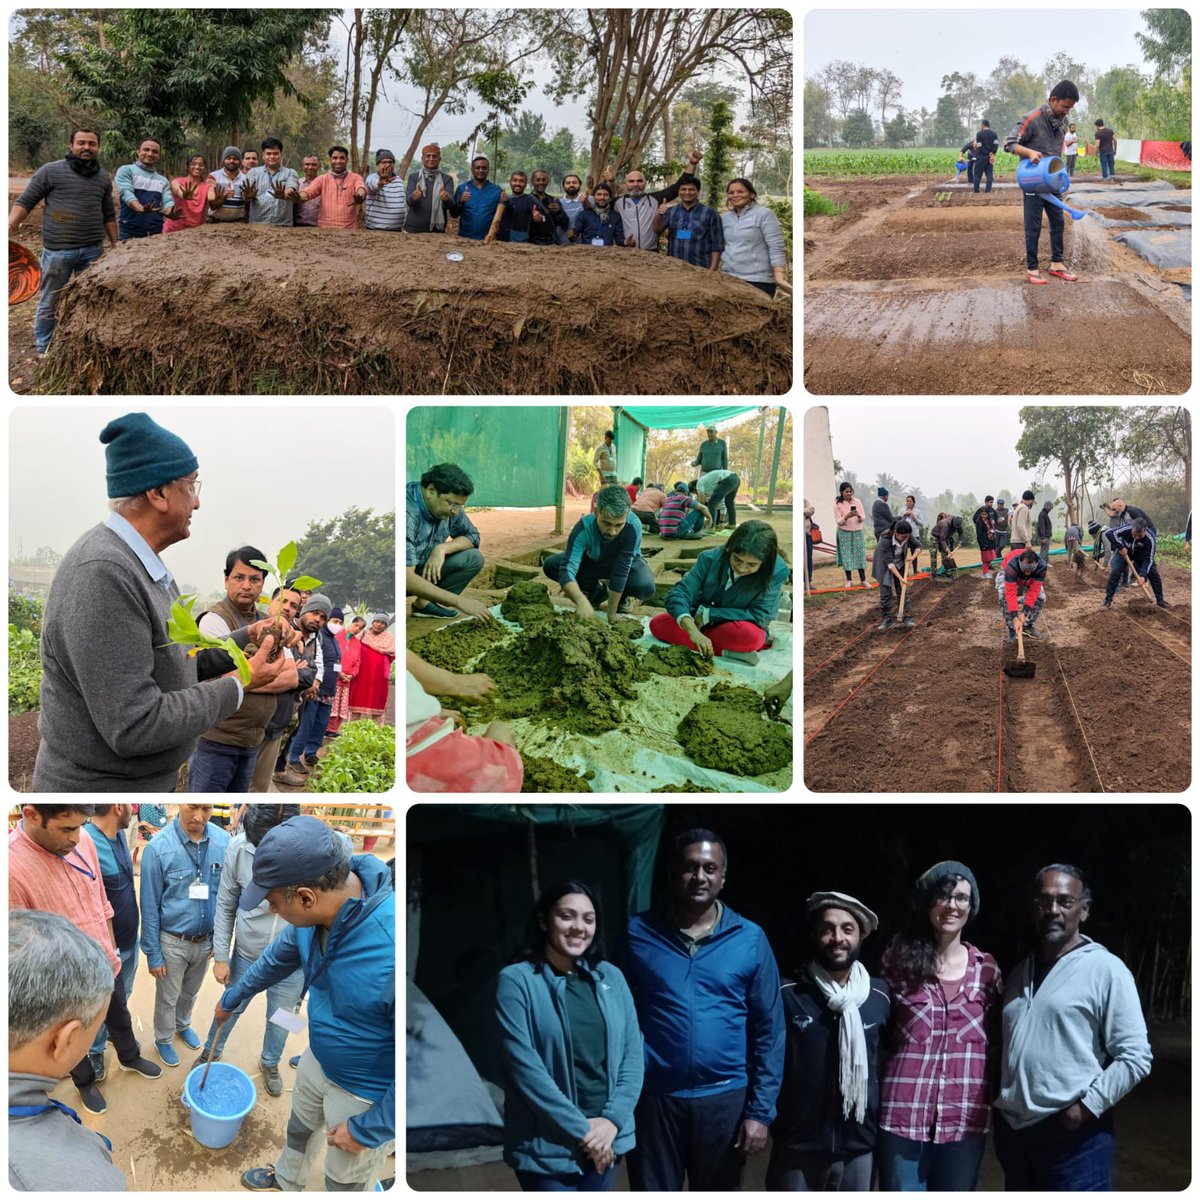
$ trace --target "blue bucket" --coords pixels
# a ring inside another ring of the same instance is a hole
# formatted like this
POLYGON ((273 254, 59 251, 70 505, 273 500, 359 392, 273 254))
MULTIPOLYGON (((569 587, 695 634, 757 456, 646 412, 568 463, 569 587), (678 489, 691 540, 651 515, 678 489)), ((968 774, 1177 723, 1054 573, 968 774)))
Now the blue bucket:
POLYGON ((207 1064, 196 1066, 186 1079, 181 1099, 190 1112, 192 1132, 197 1141, 208 1148, 221 1149, 227 1146, 236 1138, 245 1117, 255 1105, 257 1097, 255 1084, 245 1072, 227 1063, 213 1062, 204 1088, 199 1087, 207 1064))

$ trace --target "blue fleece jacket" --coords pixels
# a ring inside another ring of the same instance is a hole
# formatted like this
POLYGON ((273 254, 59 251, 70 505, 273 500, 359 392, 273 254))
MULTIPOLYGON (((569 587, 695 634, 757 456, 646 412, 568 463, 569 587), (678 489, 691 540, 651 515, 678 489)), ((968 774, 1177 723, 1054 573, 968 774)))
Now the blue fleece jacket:
POLYGON ((343 1089, 374 1103, 370 1109, 348 1121, 349 1132, 362 1145, 375 1148, 395 1139, 395 897, 388 868, 372 855, 354 855, 350 867, 362 883, 363 897, 344 903, 329 933, 324 954, 317 938, 321 927, 286 926, 249 970, 221 996, 220 1005, 226 1011, 303 967, 307 991, 310 1046, 326 1076, 343 1089))
POLYGON ((712 933, 689 947, 668 915, 652 911, 631 918, 628 931, 628 975, 645 1041, 645 1092, 682 1098, 701 1098, 747 1087, 743 1118, 769 1125, 775 1116, 785 1057, 785 1027, 777 965, 763 930, 725 906, 712 933))
POLYGON ((599 578, 609 578, 608 588, 614 593, 623 593, 634 558, 640 555, 642 527, 636 515, 630 510, 624 529, 614 538, 607 540, 602 537, 594 514, 587 514, 577 521, 568 538, 564 559, 559 571, 559 584, 565 587, 567 583, 575 582, 584 558, 599 564, 599 578))
POLYGON ((701 552, 691 570, 666 594, 665 605, 668 611, 677 621, 686 615, 694 615, 701 606, 707 608, 710 622, 716 624, 732 621, 749 621, 765 630, 778 614, 782 586, 789 574, 789 567, 782 557, 777 557, 771 579, 764 584, 755 576, 733 578, 727 564, 722 562, 724 551, 721 547, 701 552))
MULTIPOLYGON (((584 1160, 577 1147, 589 1130, 589 1123, 577 1103, 570 1027, 566 1009, 565 978, 547 965, 524 962, 506 967, 499 975, 497 1002, 506 1091, 504 1145, 504 1159, 513 1169, 544 1174, 581 1174, 584 1160)), ((643 1082, 643 1041, 629 988, 620 970, 605 961, 590 968, 580 960, 576 970, 592 980, 605 1026, 608 1100, 602 1113, 618 1130, 613 1147, 615 1153, 624 1154, 635 1145, 633 1113, 643 1082)))

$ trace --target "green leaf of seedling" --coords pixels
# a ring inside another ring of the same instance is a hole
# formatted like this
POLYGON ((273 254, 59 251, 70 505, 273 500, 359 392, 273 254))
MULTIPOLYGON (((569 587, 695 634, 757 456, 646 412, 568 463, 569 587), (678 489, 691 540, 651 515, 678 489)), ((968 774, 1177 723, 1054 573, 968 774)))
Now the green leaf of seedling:
POLYGON ((312 590, 321 586, 322 581, 307 575, 303 575, 292 581, 291 586, 294 590, 312 590))
POLYGON ((240 679, 244 687, 248 687, 251 681, 252 673, 246 656, 241 648, 237 646, 231 638, 226 638, 221 644, 221 648, 225 649, 234 662, 240 679))
POLYGON ((280 578, 285 578, 295 565, 298 549, 295 541, 291 541, 278 552, 277 560, 280 578))
POLYGON ((258 568, 268 573, 274 575, 278 580, 283 578, 277 571, 273 564, 260 560, 251 560, 250 565, 258 568))

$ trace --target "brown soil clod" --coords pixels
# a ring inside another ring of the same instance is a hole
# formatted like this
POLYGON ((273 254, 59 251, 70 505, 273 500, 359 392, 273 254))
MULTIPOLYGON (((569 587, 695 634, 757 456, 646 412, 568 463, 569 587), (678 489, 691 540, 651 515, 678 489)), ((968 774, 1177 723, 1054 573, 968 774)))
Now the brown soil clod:
POLYGON ((1093 211, 1105 217, 1116 220, 1127 221, 1150 222, 1152 218, 1139 210, 1125 206, 1109 206, 1095 209, 1093 211))
POLYGON ((54 348, 43 366, 39 387, 48 392, 108 394, 255 393, 421 394, 676 393, 681 376, 704 394, 784 394, 792 384, 792 310, 790 300, 776 301, 727 273, 703 271, 661 254, 480 243, 445 233, 405 237, 360 230, 289 229, 239 225, 207 225, 172 235, 123 243, 70 283, 60 306, 54 348), (449 262, 447 252, 461 253, 465 261, 449 262))
POLYGON ((654 646, 642 656, 642 667, 656 674, 673 677, 710 675, 713 671, 712 661, 703 658, 697 653, 683 646, 673 645, 669 646, 654 646))
POLYGON ((531 755, 521 754, 524 770, 524 775, 521 789, 522 793, 592 792, 592 789, 586 779, 551 759, 531 755))

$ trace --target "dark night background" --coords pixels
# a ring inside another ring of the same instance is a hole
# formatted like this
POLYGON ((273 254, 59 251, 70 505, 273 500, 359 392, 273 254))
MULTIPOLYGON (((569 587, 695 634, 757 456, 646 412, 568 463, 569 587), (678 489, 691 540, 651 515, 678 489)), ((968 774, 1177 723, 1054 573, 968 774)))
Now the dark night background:
MULTIPOLYGON (((818 890, 850 892, 879 915, 881 929, 864 943, 862 961, 874 972, 889 939, 906 922, 914 880, 941 859, 959 859, 976 873, 981 901, 980 917, 967 927, 964 939, 993 954, 1006 974, 1027 949, 1030 886, 1037 869, 1053 862, 1072 863, 1083 871, 1094 897, 1084 932, 1126 961, 1137 981, 1156 1054, 1151 1075, 1118 1106, 1118 1188, 1174 1189, 1190 1180, 1190 813, 1183 804, 978 804, 737 803, 665 805, 654 873, 655 898, 660 896, 665 855, 676 832, 701 826, 715 831, 729 846, 729 871, 722 901, 764 928, 785 976, 803 960, 802 919, 804 898, 818 890)), ((495 973, 518 953, 532 902, 534 876, 541 887, 572 876, 590 884, 601 897, 608 957, 621 964, 629 884, 628 845, 611 826, 573 824, 571 812, 620 810, 620 805, 538 805, 557 814, 557 823, 522 825, 520 806, 488 806, 508 813, 508 824, 477 818, 468 807, 454 815, 454 838, 427 833, 435 813, 443 825, 451 806, 419 805, 409 809, 410 885, 420 896, 420 947, 414 977, 460 1038, 482 1076, 499 1080, 493 1025, 495 973)))

